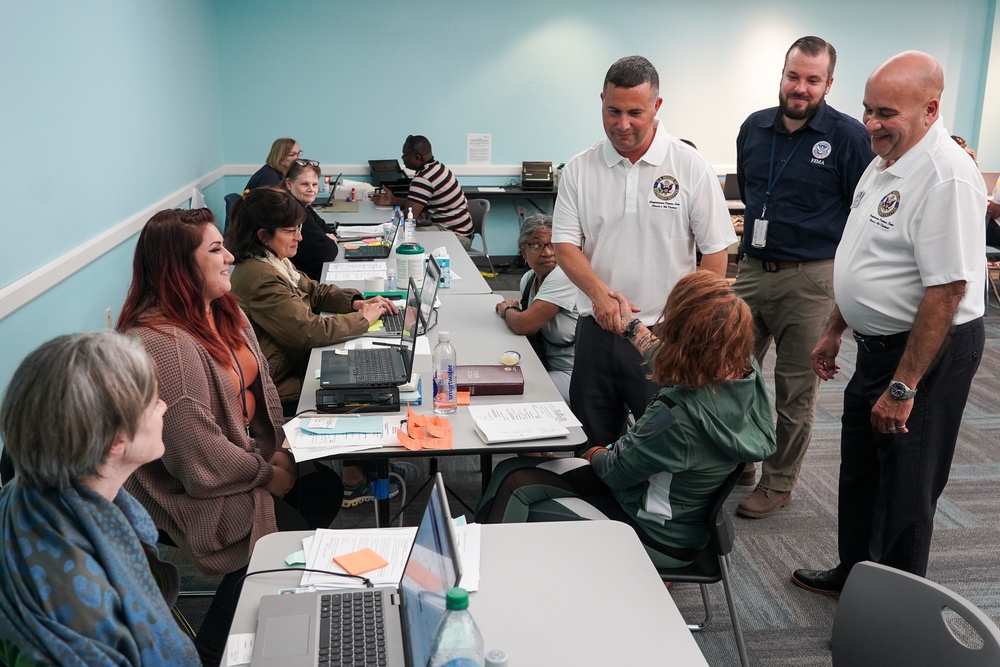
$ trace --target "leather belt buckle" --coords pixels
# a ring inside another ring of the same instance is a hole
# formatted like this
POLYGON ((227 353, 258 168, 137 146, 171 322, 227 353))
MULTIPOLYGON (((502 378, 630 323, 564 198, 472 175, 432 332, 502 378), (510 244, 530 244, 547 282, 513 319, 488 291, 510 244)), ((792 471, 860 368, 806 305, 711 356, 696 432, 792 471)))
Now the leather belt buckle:
POLYGON ((773 261, 765 261, 761 260, 761 265, 764 272, 772 273, 777 272, 781 269, 780 263, 773 261))

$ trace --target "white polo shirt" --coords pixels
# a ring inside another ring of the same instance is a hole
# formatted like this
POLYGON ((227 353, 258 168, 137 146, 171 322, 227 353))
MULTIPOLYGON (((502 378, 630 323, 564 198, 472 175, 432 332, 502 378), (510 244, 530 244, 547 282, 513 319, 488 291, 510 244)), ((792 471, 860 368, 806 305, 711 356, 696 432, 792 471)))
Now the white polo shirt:
MULTIPOLYGON (((553 216, 553 243, 570 243, 581 248, 597 275, 614 290, 622 293, 641 309, 637 316, 647 325, 654 323, 660 314, 670 291, 679 279, 696 268, 696 247, 705 255, 726 249, 736 238, 718 178, 710 164, 694 149, 668 134, 659 122, 652 143, 646 153, 634 164, 620 155, 606 139, 571 159, 564 168, 553 216)), ((592 303, 581 290, 578 308, 581 315, 592 315, 592 303)))
POLYGON ((921 140, 888 169, 881 157, 872 161, 856 187, 852 208, 835 258, 834 281, 837 305, 849 326, 863 335, 889 335, 910 330, 927 287, 966 280, 966 294, 959 307, 954 324, 962 324, 984 315, 985 237, 985 185, 974 162, 950 137, 940 116, 921 140))

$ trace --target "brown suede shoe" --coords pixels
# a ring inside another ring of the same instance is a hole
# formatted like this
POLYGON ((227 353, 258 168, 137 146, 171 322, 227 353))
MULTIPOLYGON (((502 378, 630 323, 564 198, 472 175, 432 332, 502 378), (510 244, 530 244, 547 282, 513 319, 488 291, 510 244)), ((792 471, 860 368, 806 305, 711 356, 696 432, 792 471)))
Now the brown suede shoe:
POLYGON ((756 480, 757 464, 752 462, 747 464, 737 482, 737 485, 744 486, 755 486, 756 480))
POLYGON ((780 509, 790 504, 791 492, 782 492, 766 488, 758 485, 755 490, 740 502, 736 510, 737 514, 747 517, 760 519, 770 517, 780 509))

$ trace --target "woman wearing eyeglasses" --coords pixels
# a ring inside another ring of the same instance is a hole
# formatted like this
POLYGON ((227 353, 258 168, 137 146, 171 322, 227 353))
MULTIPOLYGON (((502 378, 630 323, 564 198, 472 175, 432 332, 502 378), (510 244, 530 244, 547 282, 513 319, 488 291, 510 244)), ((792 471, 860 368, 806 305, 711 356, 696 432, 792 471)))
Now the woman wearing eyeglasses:
POLYGON ((244 192, 260 187, 267 187, 280 186, 284 178, 284 174, 293 160, 300 158, 302 153, 298 143, 293 139, 285 137, 276 139, 273 143, 264 165, 249 179, 244 192))
POLYGON ((507 299, 497 304, 496 311, 514 333, 527 336, 564 400, 569 404, 569 387, 575 352, 575 333, 578 316, 577 303, 579 291, 557 264, 551 243, 552 233, 552 217, 543 213, 527 217, 521 227, 518 246, 530 269, 523 276, 520 285, 522 295, 521 300, 507 299))
POLYGON ((380 296, 366 300, 359 291, 320 283, 299 272, 291 262, 301 247, 303 224, 307 221, 304 209, 288 191, 276 188, 257 188, 235 203, 225 244, 236 258, 231 277, 232 289, 250 320, 267 360, 271 377, 276 385, 281 399, 293 413, 300 394, 303 375, 311 348, 362 335, 385 312, 394 313, 398 310, 392 302, 380 296), (322 312, 340 314, 336 316, 323 316, 322 312))
POLYGON ((302 224, 302 239, 295 254, 290 259, 295 268, 304 273, 312 280, 317 281, 321 280, 322 266, 326 262, 335 260, 338 254, 337 236, 326 233, 326 224, 312 206, 318 192, 320 173, 319 163, 312 160, 297 159, 292 161, 286 171, 283 182, 284 188, 292 194, 304 210, 307 217, 302 224))
POLYGON ((117 327, 119 332, 138 338, 157 367, 160 395, 168 407, 163 419, 164 457, 141 466, 124 485, 147 510, 156 524, 204 573, 225 574, 194 642, 205 665, 219 664, 235 608, 237 587, 257 539, 278 530, 306 530, 329 526, 339 510, 339 503, 329 502, 331 494, 343 493, 340 478, 330 468, 320 468, 297 479, 297 470, 284 448, 282 407, 254 332, 231 292, 229 268, 233 258, 224 246, 210 209, 168 210, 155 214, 144 227, 136 244, 132 280, 117 327))

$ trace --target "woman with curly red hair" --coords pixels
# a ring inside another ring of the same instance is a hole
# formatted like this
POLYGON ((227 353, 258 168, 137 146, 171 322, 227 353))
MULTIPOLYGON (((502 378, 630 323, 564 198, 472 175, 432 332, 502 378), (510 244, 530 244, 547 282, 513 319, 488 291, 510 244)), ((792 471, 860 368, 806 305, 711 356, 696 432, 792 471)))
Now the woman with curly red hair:
POLYGON ((634 320, 626 330, 628 338, 643 356, 652 380, 663 385, 638 422, 613 444, 592 446, 579 459, 509 459, 499 464, 476 515, 480 522, 517 522, 533 520, 586 518, 587 512, 572 510, 558 498, 579 497, 608 518, 631 524, 657 567, 679 567, 690 563, 707 544, 709 513, 718 490, 740 462, 760 460, 775 450, 775 435, 768 399, 759 367, 753 357, 753 327, 750 309, 734 292, 726 280, 708 271, 696 271, 680 279, 670 294, 659 321, 650 330, 633 316, 630 302, 615 292, 624 321, 634 320))

